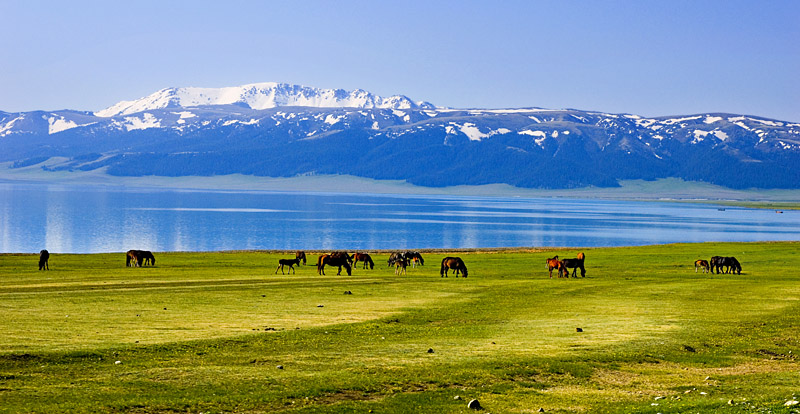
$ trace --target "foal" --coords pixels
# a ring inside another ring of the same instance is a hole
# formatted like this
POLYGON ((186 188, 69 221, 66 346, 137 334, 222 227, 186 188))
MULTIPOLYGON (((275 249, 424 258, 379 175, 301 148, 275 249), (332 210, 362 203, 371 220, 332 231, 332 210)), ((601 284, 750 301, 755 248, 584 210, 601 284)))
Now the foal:
POLYGON ((279 264, 277 268, 276 269, 275 273, 276 275, 279 268, 283 274, 285 274, 283 268, 284 266, 288 266, 290 271, 294 272, 296 275, 296 272, 293 266, 296 265, 300 266, 299 265, 301 261, 301 258, 297 257, 294 259, 279 259, 279 264))
POLYGON ((695 270, 697 274, 698 270, 698 269, 702 268, 702 273, 706 273, 710 271, 710 266, 708 261, 700 259, 695 261, 695 270))

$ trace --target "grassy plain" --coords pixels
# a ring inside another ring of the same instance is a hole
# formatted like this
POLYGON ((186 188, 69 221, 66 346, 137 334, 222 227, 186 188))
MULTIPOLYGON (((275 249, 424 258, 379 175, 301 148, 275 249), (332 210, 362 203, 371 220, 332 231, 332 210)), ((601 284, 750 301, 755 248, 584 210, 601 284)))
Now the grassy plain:
POLYGON ((0 254, 0 412, 52 412, 433 413, 489 412, 494 413, 556 413, 797 412, 800 407, 785 404, 800 397, 800 334, 800 243, 775 243, 714 243, 586 249, 587 278, 549 279, 543 261, 550 256, 574 257, 578 250, 535 250, 458 252, 469 268, 469 278, 440 278, 438 264, 445 252, 425 252, 426 265, 396 277, 385 265, 388 254, 375 254, 375 270, 354 269, 353 276, 317 275, 313 266, 300 267, 295 275, 273 274, 281 252, 156 253, 157 267, 125 268, 123 254, 51 255, 51 271, 37 272, 37 256, 0 254), (714 255, 735 255, 745 268, 741 275, 694 273, 693 260, 714 255), (467 401, 477 398, 485 410, 467 410, 467 401))

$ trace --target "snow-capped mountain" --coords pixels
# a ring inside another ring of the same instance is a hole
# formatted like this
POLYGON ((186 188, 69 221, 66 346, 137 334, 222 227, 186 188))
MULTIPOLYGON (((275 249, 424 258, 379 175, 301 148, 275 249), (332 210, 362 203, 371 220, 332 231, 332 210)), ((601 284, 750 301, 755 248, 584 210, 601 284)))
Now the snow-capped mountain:
POLYGON ((404 96, 397 95, 385 98, 360 89, 349 91, 338 89, 321 89, 282 83, 257 83, 234 87, 212 88, 187 87, 162 89, 148 96, 132 101, 123 101, 94 113, 100 117, 109 117, 132 114, 150 110, 173 108, 225 105, 238 105, 257 110, 288 106, 295 106, 329 108, 336 107, 400 109, 434 109, 432 104, 425 102, 415 102, 404 96))
POLYGON ((240 173, 261 176, 292 176, 302 174, 346 174, 381 179, 403 180, 425 186, 502 183, 523 187, 564 188, 589 186, 616 186, 621 179, 652 179, 674 177, 738 188, 800 188, 800 124, 746 115, 713 113, 668 117, 646 117, 589 111, 530 108, 506 109, 448 109, 402 97, 381 98, 364 91, 325 90, 267 83, 220 89, 178 88, 166 89, 137 101, 122 102, 98 113, 75 111, 0 113, 0 162, 11 161, 14 168, 35 165, 48 170, 103 170, 112 175, 210 175, 240 173))

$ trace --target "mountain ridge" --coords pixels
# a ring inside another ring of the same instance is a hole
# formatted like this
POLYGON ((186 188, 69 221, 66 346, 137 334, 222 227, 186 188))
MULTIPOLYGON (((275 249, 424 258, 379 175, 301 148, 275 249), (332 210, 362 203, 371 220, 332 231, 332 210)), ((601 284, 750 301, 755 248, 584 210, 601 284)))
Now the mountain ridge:
POLYGON ((540 108, 462 109, 437 107, 427 102, 415 102, 401 95, 385 99, 362 91, 324 90, 292 86, 286 100, 278 99, 277 83, 261 83, 207 95, 201 101, 197 89, 180 98, 177 87, 141 104, 148 109, 136 112, 138 106, 116 104, 104 117, 88 111, 36 111, 20 113, 0 112, 0 161, 11 161, 19 167, 35 164, 44 157, 65 157, 70 160, 50 169, 87 171, 102 168, 116 176, 170 176, 243 174, 270 177, 286 177, 314 174, 343 174, 376 179, 404 180, 413 184, 432 187, 502 183, 527 188, 615 187, 622 180, 672 178, 706 182, 732 188, 800 188, 800 123, 739 114, 716 113, 655 117, 565 109, 557 110, 540 108), (289 104, 312 103, 331 106, 285 106, 289 104), (273 95, 261 94, 266 90, 275 91, 273 95))

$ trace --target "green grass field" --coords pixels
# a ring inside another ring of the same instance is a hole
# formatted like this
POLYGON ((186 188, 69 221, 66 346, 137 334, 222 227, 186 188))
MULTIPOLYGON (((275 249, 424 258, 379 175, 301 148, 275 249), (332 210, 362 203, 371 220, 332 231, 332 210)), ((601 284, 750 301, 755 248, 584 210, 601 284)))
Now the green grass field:
POLYGON ((800 270, 799 243, 715 243, 585 249, 587 278, 549 279, 543 262, 549 256, 574 257, 579 250, 460 252, 469 269, 469 278, 439 278, 439 265, 444 252, 423 253, 427 264, 398 277, 385 265, 388 254, 375 254, 375 270, 354 269, 353 276, 317 275, 314 266, 301 266, 295 275, 274 274, 277 259, 289 254, 258 252, 156 253, 157 267, 125 268, 123 254, 51 255, 51 271, 37 271, 37 255, 0 255, 0 412, 268 413, 533 413, 557 413, 800 412, 800 405, 785 405, 800 398, 800 270), (736 256, 743 265, 743 275, 694 273, 693 260, 714 255, 736 256), (484 410, 467 409, 470 399, 478 399, 484 410))

